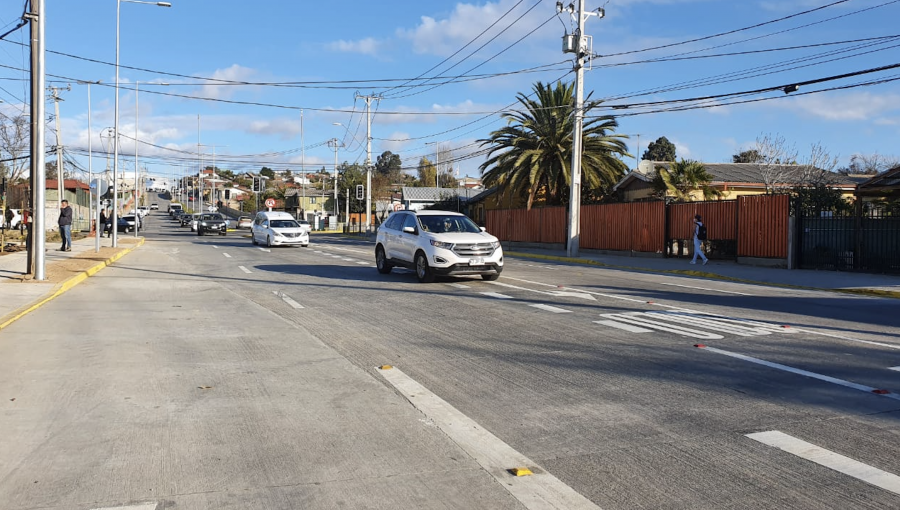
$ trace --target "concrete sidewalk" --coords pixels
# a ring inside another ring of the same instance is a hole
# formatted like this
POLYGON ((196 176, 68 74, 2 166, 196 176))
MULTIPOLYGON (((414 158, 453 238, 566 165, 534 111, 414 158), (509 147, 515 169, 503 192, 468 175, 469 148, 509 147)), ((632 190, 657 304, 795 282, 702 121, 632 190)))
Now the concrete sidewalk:
POLYGON ((542 259, 570 263, 593 265, 628 271, 636 271, 671 274, 695 277, 719 279, 771 286, 841 292, 883 297, 900 298, 900 276, 876 274, 832 271, 798 270, 742 265, 732 261, 710 260, 707 265, 691 265, 688 259, 651 257, 633 257, 605 254, 582 250, 577 258, 567 258, 565 250, 558 250, 524 247, 504 247, 506 256, 542 259))
MULTIPOLYGON (((26 275, 27 254, 24 250, 0 255, 0 329, 7 326, 21 315, 57 294, 63 292, 86 277, 112 262, 143 242, 143 237, 136 244, 133 238, 123 239, 119 237, 119 252, 93 264, 81 274, 68 278, 63 281, 53 281, 49 279, 42 281, 35 281, 31 279, 33 275, 26 275)), ((71 252, 58 252, 58 242, 48 242, 45 247, 45 273, 49 274, 53 265, 84 254, 95 254, 95 238, 88 237, 79 239, 73 239, 71 252)), ((111 248, 111 239, 101 237, 101 248, 111 248)))

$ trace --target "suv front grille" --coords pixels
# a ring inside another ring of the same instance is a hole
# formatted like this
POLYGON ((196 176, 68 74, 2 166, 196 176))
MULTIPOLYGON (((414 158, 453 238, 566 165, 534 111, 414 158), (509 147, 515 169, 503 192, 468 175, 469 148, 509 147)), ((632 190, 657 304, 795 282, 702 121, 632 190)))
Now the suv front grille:
POLYGON ((461 257, 487 257, 493 254, 494 250, 493 244, 488 242, 486 243, 459 243, 454 246, 453 251, 455 254, 461 257))

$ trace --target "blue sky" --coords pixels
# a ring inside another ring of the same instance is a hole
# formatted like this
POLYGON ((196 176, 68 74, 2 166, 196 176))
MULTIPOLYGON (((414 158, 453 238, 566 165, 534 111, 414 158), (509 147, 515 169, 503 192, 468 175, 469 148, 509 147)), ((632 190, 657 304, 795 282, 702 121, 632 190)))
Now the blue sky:
MULTIPOLYGON (((434 159, 435 141, 450 149, 461 175, 477 175, 483 156, 473 155, 475 142, 504 124, 498 112, 515 102, 516 93, 529 93, 535 81, 573 80, 571 55, 561 52, 561 36, 573 30, 569 16, 556 16, 555 1, 450 2, 368 1, 319 2, 297 1, 171 0, 171 9, 126 2, 121 3, 120 98, 121 168, 133 168, 135 121, 135 81, 139 81, 138 135, 140 163, 153 175, 179 175, 197 168, 198 139, 207 162, 215 151, 218 166, 235 170, 257 170, 262 166, 300 171, 302 158, 310 171, 333 165, 334 153, 324 142, 335 137, 343 141, 338 160, 363 163, 365 156, 365 102, 355 94, 383 94, 384 99, 372 103, 372 159, 387 149, 399 154, 411 169, 423 155, 434 159), (407 80, 440 76, 465 76, 461 79, 407 80)), ((789 96, 778 90, 743 97, 710 99, 705 108, 672 112, 677 104, 635 105, 750 91, 857 72, 900 62, 900 0, 850 0, 776 22, 768 22, 831 4, 835 0, 611 0, 605 3, 587 0, 587 10, 605 5, 606 18, 590 18, 585 26, 597 55, 584 83, 594 99, 612 98, 603 112, 619 115, 619 133, 630 135, 629 150, 635 155, 659 135, 675 142, 679 157, 727 163, 738 150, 750 148, 757 137, 769 133, 782 136, 802 154, 817 142, 847 165, 852 154, 896 155, 900 123, 900 81, 807 94, 822 89, 900 77, 900 68, 805 86, 789 96), (697 59, 726 52, 743 54, 697 59), (726 103, 769 98, 743 104, 726 103)), ((91 120, 95 170, 105 167, 103 130, 113 126, 116 0, 46 0, 46 68, 48 84, 73 88, 60 94, 61 142, 86 168, 88 140, 88 88, 75 80, 102 80, 91 88, 91 120)), ((28 30, 19 30, 0 43, 0 112, 13 116, 27 99, 28 30)), ((9 1, 0 6, 0 26, 9 31, 21 16, 23 1, 9 1)), ((47 132, 48 145, 55 144, 55 133, 47 132)))

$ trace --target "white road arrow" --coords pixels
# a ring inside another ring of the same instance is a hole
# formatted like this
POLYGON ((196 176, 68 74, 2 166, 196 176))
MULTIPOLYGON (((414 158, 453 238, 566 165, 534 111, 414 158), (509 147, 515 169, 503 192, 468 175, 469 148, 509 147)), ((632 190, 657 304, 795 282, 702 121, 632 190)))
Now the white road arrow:
POLYGON ((521 287, 509 284, 494 281, 492 282, 486 282, 491 284, 541 294, 559 297, 569 297, 580 298, 592 301, 597 301, 592 295, 580 292, 558 291, 543 291, 521 287))

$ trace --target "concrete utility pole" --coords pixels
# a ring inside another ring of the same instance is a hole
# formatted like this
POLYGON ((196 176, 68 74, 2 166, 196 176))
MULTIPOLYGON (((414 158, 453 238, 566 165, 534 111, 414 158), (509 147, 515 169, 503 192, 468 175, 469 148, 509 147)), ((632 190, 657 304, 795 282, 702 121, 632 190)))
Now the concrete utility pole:
POLYGON ((32 194, 31 206, 33 221, 28 227, 32 241, 30 254, 26 258, 26 274, 32 274, 32 261, 34 269, 34 280, 42 281, 46 279, 45 272, 45 189, 46 185, 45 174, 45 126, 44 121, 45 109, 43 95, 45 88, 45 41, 44 0, 31 0, 31 11, 24 16, 30 21, 31 55, 31 159, 30 177, 32 194))
POLYGON ((335 137, 328 141, 328 145, 334 149, 334 214, 337 218, 338 214, 338 157, 337 159, 338 148, 344 146, 344 144, 339 142, 335 137))
POLYGON ((304 141, 303 118, 303 109, 300 110, 300 125, 301 147, 301 168, 302 176, 301 178, 302 194, 303 199, 301 204, 302 218, 300 219, 306 220, 306 213, 305 209, 306 201, 306 195, 307 177, 305 165, 305 150, 304 141))
MULTIPOLYGON (((64 197, 64 176, 62 156, 62 148, 59 115, 59 102, 63 100, 59 96, 60 88, 56 87, 49 87, 54 104, 55 110, 56 136, 57 173, 58 181, 58 192, 57 209, 61 209, 61 202, 64 197)), ((72 90, 70 86, 65 90, 72 90)))
POLYGON ((371 192, 372 170, 371 147, 371 124, 370 105, 372 100, 380 100, 382 95, 377 95, 363 96, 357 93, 356 98, 363 98, 366 102, 366 120, 367 132, 366 139, 367 143, 366 154, 366 172, 367 176, 366 193, 366 232, 369 233, 371 229, 371 192))
POLYGON ((573 136, 571 170, 570 198, 568 224, 567 254, 570 258, 577 256, 579 251, 580 231, 581 169, 583 149, 582 145, 584 112, 584 71, 585 57, 588 53, 588 38, 584 34, 584 27, 587 16, 597 16, 602 18, 605 14, 604 10, 600 8, 595 11, 585 12, 584 7, 584 0, 578 0, 578 7, 575 13, 571 3, 567 9, 563 7, 562 2, 557 2, 557 12, 568 11, 577 23, 577 28, 570 44, 564 44, 564 52, 572 51, 576 54, 575 69, 576 73, 573 136))

